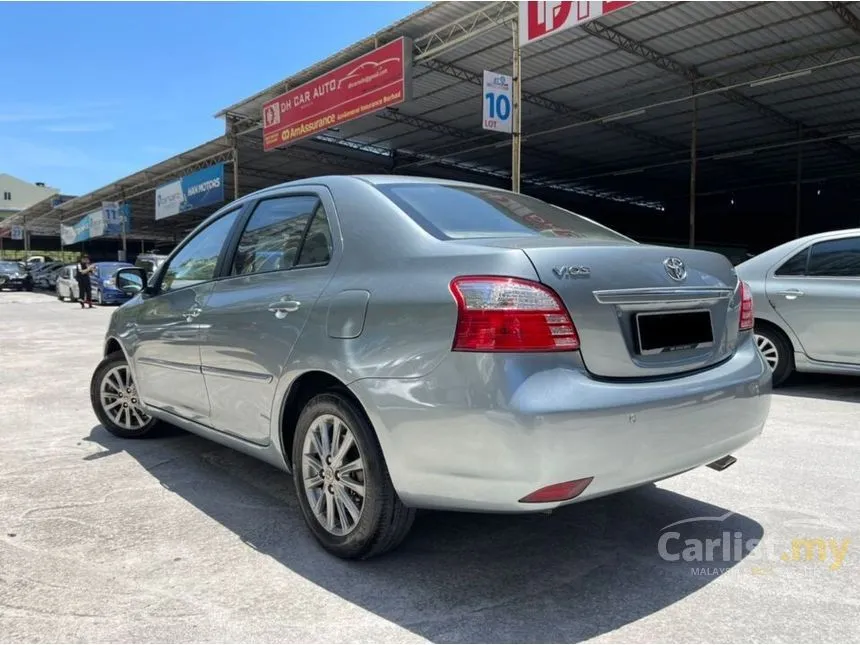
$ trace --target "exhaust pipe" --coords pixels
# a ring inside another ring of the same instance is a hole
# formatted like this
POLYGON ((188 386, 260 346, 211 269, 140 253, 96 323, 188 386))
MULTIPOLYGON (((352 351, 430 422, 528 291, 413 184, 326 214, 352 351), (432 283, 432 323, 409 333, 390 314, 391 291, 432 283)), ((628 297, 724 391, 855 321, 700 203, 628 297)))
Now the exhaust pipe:
POLYGON ((711 468, 719 472, 723 471, 733 465, 737 460, 734 456, 728 455, 711 463, 707 464, 707 467, 711 468))

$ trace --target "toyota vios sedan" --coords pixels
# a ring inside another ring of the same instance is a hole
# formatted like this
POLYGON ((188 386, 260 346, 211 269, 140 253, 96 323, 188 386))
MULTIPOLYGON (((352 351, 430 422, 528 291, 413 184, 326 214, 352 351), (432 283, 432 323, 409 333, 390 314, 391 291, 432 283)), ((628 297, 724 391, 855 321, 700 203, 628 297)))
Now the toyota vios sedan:
POLYGON ((860 336, 857 332, 860 321, 860 228, 820 233, 789 241, 737 266, 738 275, 749 284, 756 306, 755 335, 760 350, 772 369, 774 387, 782 384, 794 371, 850 375, 860 375, 860 336))
POLYGON ((119 269, 115 282, 135 297, 113 313, 104 343, 104 358, 92 377, 91 400, 99 420, 116 436, 132 438, 147 436, 159 420, 168 422, 291 471, 303 517, 323 548, 343 558, 366 558, 394 548, 408 533, 416 508, 514 512, 542 511, 649 483, 707 464, 720 471, 735 461, 732 454, 760 434, 770 408, 770 370, 753 341, 753 300, 725 257, 711 252, 641 245, 592 221, 533 198, 479 185, 390 176, 312 178, 259 191, 221 209, 190 234, 148 281, 142 268, 119 269))

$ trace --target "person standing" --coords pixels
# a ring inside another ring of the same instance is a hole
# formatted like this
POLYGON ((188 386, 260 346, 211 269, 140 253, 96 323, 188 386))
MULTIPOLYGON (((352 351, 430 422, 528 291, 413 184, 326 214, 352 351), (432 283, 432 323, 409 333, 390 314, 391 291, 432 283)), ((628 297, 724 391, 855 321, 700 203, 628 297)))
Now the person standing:
POLYGON ((82 309, 85 305, 92 309, 92 300, 91 275, 94 269, 93 265, 90 262, 88 256, 85 255, 81 257, 77 267, 76 278, 79 289, 79 301, 82 309))

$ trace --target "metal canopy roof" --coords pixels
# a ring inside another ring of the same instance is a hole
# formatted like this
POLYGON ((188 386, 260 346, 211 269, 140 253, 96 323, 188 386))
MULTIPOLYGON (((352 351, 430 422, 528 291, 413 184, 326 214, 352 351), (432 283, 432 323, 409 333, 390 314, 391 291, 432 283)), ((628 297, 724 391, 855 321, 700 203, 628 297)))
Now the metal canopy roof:
MULTIPOLYGON (((853 109, 860 99, 860 19, 852 2, 640 2, 587 24, 522 47, 523 123, 522 181, 524 190, 552 188, 658 209, 689 194, 691 142, 694 105, 697 125, 697 195, 706 195, 765 186, 796 184, 799 163, 805 183, 860 175, 860 118, 853 109)), ((517 2, 437 2, 397 23, 217 114, 226 118, 226 135, 52 209, 44 201, 3 222, 7 227, 26 218, 28 229, 56 233, 60 219, 67 223, 100 206, 100 201, 126 199, 132 201, 132 235, 164 240, 183 234, 212 209, 154 221, 154 187, 198 168, 238 156, 240 194, 297 177, 326 173, 391 172, 433 175, 505 184, 510 172, 510 136, 481 130, 482 70, 509 73, 512 65, 512 26, 517 16, 517 2), (261 110, 267 100, 404 34, 414 39, 412 100, 274 152, 262 152, 261 110)), ((227 164, 228 197, 232 197, 232 164, 227 164)))
MULTIPOLYGON (((580 27, 523 46, 523 179, 645 203, 656 203, 688 191, 693 94, 697 95, 699 191, 729 191, 756 184, 796 181, 798 140, 803 137, 803 174, 807 181, 860 172, 860 119, 852 111, 860 95, 860 21, 849 3, 805 2, 640 2, 580 27)), ((482 70, 510 72, 512 56, 511 22, 516 18, 517 3, 444 3, 438 3, 218 114, 236 118, 240 129, 258 128, 263 102, 391 39, 406 34, 415 40, 413 101, 345 125, 329 136, 398 151, 398 168, 432 168, 431 160, 505 174, 511 166, 507 136, 483 131, 480 126, 482 70)))

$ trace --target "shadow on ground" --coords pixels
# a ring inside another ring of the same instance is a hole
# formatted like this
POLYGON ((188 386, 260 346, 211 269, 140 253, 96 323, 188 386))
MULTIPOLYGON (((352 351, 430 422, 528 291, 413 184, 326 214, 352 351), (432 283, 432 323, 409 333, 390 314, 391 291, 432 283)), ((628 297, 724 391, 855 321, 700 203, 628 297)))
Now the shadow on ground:
MULTIPOLYGON (((428 512, 420 514, 410 536, 397 552, 366 562, 343 562, 321 551, 304 525, 289 476, 265 464, 182 431, 168 429, 152 439, 123 442, 97 425, 86 438, 105 449, 87 458, 98 459, 124 451, 133 457, 165 487, 239 536, 244 542, 321 587, 424 638, 438 642, 574 642, 604 634, 649 615, 688 596, 715 579, 717 573, 693 574, 692 566, 730 568, 734 561, 699 563, 663 560, 658 553, 658 542, 664 526, 690 518, 730 516, 717 524, 697 521, 670 529, 684 534, 680 540, 716 538, 723 531, 741 531, 745 539, 762 538, 763 528, 750 518, 653 486, 569 507, 550 515, 490 515, 428 512)), ((684 545, 676 539, 671 545, 672 553, 680 553, 684 545)))
POLYGON ((797 397, 810 398, 846 402, 860 403, 860 377, 850 376, 839 376, 815 374, 805 374, 795 373, 780 387, 774 390, 775 394, 797 397))

